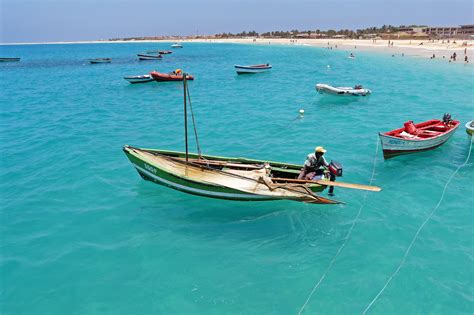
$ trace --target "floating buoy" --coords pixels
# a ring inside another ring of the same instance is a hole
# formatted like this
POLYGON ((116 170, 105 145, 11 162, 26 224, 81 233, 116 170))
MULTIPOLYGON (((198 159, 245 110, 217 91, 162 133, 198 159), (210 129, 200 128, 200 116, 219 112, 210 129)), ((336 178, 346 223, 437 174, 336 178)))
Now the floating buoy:
POLYGON ((304 111, 305 113, 304 109, 300 109, 299 112, 300 115, 304 115, 304 111))
POLYGON ((330 65, 327 65, 327 68, 330 68, 330 65))

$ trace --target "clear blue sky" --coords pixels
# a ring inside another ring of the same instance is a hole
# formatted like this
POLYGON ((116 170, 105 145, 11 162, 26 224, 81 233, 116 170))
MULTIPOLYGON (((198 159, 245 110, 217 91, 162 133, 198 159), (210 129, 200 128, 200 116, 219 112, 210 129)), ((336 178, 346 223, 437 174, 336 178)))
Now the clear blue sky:
POLYGON ((398 25, 403 24, 423 24, 437 26, 456 26, 460 24, 473 24, 473 0, 467 0, 328 0, 193 0, 20 0, 0 0, 0 42, 23 42, 56 41, 91 40, 119 37, 165 35, 179 35, 208 34, 254 30, 260 32, 275 30, 337 29, 346 28, 353 29, 386 24, 398 25))

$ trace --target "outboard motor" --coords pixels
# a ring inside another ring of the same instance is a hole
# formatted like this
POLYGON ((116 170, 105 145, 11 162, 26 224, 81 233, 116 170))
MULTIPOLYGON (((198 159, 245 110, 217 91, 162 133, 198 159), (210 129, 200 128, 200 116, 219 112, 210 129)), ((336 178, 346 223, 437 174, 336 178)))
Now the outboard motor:
MULTIPOLYGON (((343 169, 342 164, 339 163, 339 162, 332 160, 330 164, 329 165, 329 169, 330 181, 335 181, 336 179, 336 177, 341 177, 343 174, 343 169)), ((330 196, 334 195, 334 186, 330 186, 328 195, 329 194, 330 196)))
POLYGON ((451 114, 447 113, 446 112, 443 116, 443 123, 448 126, 449 125, 451 124, 453 120, 452 119, 451 114))

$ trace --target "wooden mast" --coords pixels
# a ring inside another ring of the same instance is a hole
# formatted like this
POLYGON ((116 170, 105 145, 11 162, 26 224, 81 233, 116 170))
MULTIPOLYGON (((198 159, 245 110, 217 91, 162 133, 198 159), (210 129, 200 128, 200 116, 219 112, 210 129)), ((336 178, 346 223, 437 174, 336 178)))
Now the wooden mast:
POLYGON ((187 121, 187 88, 186 73, 183 72, 183 79, 184 99, 184 117, 185 137, 185 152, 186 163, 188 163, 188 140, 187 121))

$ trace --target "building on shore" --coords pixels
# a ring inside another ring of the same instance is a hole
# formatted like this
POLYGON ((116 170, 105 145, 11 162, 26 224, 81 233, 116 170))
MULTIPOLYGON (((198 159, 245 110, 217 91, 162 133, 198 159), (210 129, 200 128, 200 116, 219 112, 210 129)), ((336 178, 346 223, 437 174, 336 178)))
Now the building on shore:
POLYGON ((458 34, 459 27, 428 27, 422 29, 422 32, 429 36, 446 38, 444 37, 454 37, 458 34))
POLYGON ((474 25, 461 25, 458 31, 458 35, 463 38, 465 39, 472 38, 474 37, 474 25))
POLYGON ((467 39, 474 36, 474 25, 461 25, 458 27, 427 27, 422 29, 423 33, 431 37, 448 38, 460 38, 467 39))

